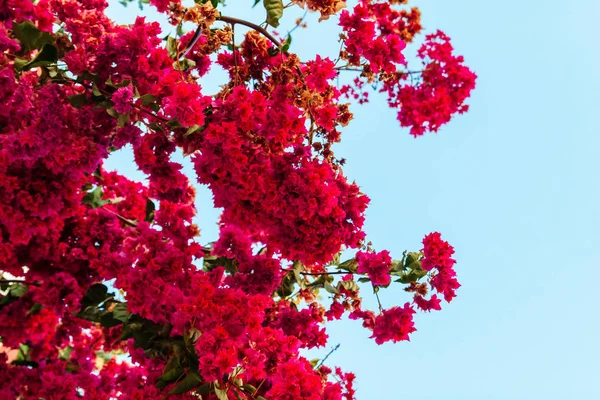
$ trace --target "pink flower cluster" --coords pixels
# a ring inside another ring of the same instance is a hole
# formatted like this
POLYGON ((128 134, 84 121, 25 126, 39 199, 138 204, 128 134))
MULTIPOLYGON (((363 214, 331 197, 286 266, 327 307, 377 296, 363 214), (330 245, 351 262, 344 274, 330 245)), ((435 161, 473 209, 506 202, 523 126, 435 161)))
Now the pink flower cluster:
POLYGON ((392 73, 396 71, 397 65, 405 64, 403 51, 406 46, 397 31, 388 29, 397 21, 398 16, 391 7, 381 7, 381 4, 375 4, 370 0, 362 0, 354 8, 351 13, 346 10, 342 11, 339 24, 343 29, 347 37, 344 42, 345 50, 345 57, 349 65, 358 66, 362 65, 362 59, 366 60, 371 71, 375 73, 383 72, 392 73))
MULTIPOLYGON (((342 173, 344 162, 331 149, 353 116, 341 97, 351 91, 333 85, 340 68, 330 58, 318 56, 304 63, 258 26, 232 47, 232 30, 212 22, 228 22, 209 2, 186 8, 177 1, 150 0, 175 26, 183 21, 200 25, 199 33, 163 40, 159 24, 140 17, 130 26, 118 25, 105 16, 105 0, 3 0, 0 15, 0 148, 0 379, 1 399, 164 399, 167 395, 196 400, 198 392, 206 399, 278 399, 351 400, 355 395, 353 374, 311 362, 301 355, 304 349, 323 348, 327 343, 326 322, 344 316, 361 320, 377 343, 405 341, 414 330, 415 307, 425 311, 441 309, 437 293, 450 302, 458 289, 451 246, 436 232, 425 237, 423 252, 408 265, 399 264, 387 251, 375 252, 365 243, 364 214, 370 199, 342 173), (222 208, 219 239, 213 243, 202 243, 196 222, 195 191, 181 164, 173 161, 179 150, 193 161, 195 180, 211 189, 216 207, 222 208), (369 282, 379 291, 394 281, 413 294, 414 303, 379 309, 378 313, 363 308, 359 282, 369 282), (135 163, 147 179, 141 184, 102 166, 112 152, 131 146, 135 163), (225 68, 230 78, 219 93, 208 96, 197 81, 214 67, 225 68), (342 249, 356 249, 356 256, 344 262, 338 259, 342 249), (184 60, 178 56, 193 37, 199 37, 184 60), (118 362, 115 354, 128 354, 130 361, 118 362), (426 299, 429 286, 435 293, 426 299)), ((421 87, 386 86, 392 107, 401 107, 401 124, 412 126, 417 134, 434 129, 460 111, 475 81, 440 33, 429 38, 419 54, 432 62, 424 71, 421 87)), ((388 4, 364 0, 352 12, 342 11, 339 19, 345 33, 342 60, 392 84, 396 68, 404 65, 403 47, 420 29, 418 10, 397 11, 388 4)), ((326 17, 341 11, 343 0, 306 1, 304 5, 326 17)))
POLYGON ((469 110, 465 102, 475 86, 476 76, 464 63, 463 57, 455 55, 449 37, 440 31, 434 34, 426 36, 426 41, 419 50, 418 54, 424 61, 424 67, 417 85, 406 84, 397 89, 387 88, 390 106, 399 107, 398 118, 402 127, 411 127, 411 134, 415 136, 423 135, 426 131, 437 132, 440 127, 450 121, 451 117, 456 113, 461 114, 469 110))

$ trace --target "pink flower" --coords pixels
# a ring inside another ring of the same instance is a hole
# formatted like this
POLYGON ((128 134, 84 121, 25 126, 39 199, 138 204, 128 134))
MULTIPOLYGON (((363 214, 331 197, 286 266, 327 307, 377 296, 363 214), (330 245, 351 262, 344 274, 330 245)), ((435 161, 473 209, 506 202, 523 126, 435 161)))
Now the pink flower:
POLYGON ((388 341, 392 341, 395 342, 409 340, 409 334, 415 332, 414 324, 412 315, 415 313, 414 309, 407 303, 402 307, 395 307, 385 310, 376 317, 372 338, 375 338, 376 344, 382 344, 388 341))
POLYGON ((433 310, 441 310, 441 299, 438 298, 436 294, 433 294, 429 300, 426 299, 417 293, 414 297, 415 303, 419 309, 427 312, 433 310))
POLYGON ((123 87, 116 90, 112 97, 112 102, 113 100, 115 110, 121 114, 125 114, 129 112, 133 109, 132 103, 133 95, 133 91, 131 87, 127 86, 128 87, 123 87))
POLYGON ((367 274, 369 278, 374 286, 386 286, 390 284, 391 280, 389 273, 392 261, 388 251, 386 250, 377 253, 371 252, 358 252, 356 255, 356 259, 358 263, 358 267, 357 272, 363 274, 367 274))
POLYGON ((451 257, 454 253, 454 249, 448 242, 441 239, 441 233, 434 232, 424 237, 423 242, 424 247, 423 249, 424 257, 422 261, 422 268, 429 271, 434 269, 438 271, 431 280, 431 285, 435 290, 444 295, 445 301, 450 302, 456 296, 455 292, 460 286, 456 278, 456 273, 453 268, 456 261, 451 257))

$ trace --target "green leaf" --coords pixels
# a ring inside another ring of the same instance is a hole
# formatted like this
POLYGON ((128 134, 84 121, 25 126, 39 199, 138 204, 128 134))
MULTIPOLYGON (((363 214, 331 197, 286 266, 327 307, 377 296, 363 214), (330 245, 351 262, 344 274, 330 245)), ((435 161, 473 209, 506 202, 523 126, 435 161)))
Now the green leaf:
POLYGON ((35 303, 28 311, 26 314, 26 316, 28 316, 33 315, 39 312, 43 307, 40 303, 35 303))
POLYGON ((21 43, 22 51, 24 53, 41 48, 44 44, 53 42, 54 40, 53 36, 49 33, 40 31, 31 21, 27 20, 20 23, 13 23, 13 27, 12 29, 14 37, 21 43))
POLYGON ((10 292, 11 296, 20 298, 24 296, 28 291, 28 287, 24 285, 19 284, 15 284, 10 286, 10 292))
POLYGON ((28 70, 40 66, 44 66, 54 64, 58 61, 58 51, 57 47, 49 43, 45 43, 39 52, 34 59, 30 62, 23 66, 23 70, 28 70))
POLYGON ((329 275, 322 275, 306 286, 311 287, 324 287, 324 284, 327 282, 331 283, 333 281, 333 277, 329 275))
POLYGON ((148 332, 137 330, 138 331, 133 331, 134 343, 134 348, 140 348, 147 349, 149 346, 150 342, 152 339, 152 335, 148 332))
POLYGON ((182 36, 186 33, 185 32, 183 29, 182 23, 180 23, 177 25, 176 32, 177 36, 181 37, 182 36))
POLYGON ((412 264, 418 263, 420 269, 419 254, 417 253, 411 252, 409 253, 408 253, 405 259, 404 264, 405 268, 415 268, 411 266, 414 265, 412 264))
POLYGON ((63 349, 59 350, 59 358, 63 360, 67 360, 69 359, 72 352, 73 352, 73 348, 70 346, 68 346, 63 349))
POLYGON ((149 128, 157 132, 164 132, 164 129, 158 124, 159 123, 153 122, 148 125, 149 128))
POLYGON ((20 23, 13 23, 13 34, 18 40, 21 44, 22 50, 24 52, 28 52, 32 50, 36 49, 35 44, 41 35, 41 31, 29 20, 26 20, 20 23))
POLYGON ((105 285, 100 283, 96 283, 89 287, 82 301, 82 307, 92 306, 96 306, 101 303, 107 298, 109 297, 108 293, 108 289, 105 285))
POLYGON ((329 282, 325 282, 324 286, 326 291, 333 294, 338 294, 339 292, 339 290, 333 286, 329 282))
POLYGON ((115 118, 118 118, 119 114, 114 108, 115 107, 109 107, 111 108, 107 108, 107 113, 111 116, 115 118))
POLYGON ((145 221, 151 224, 154 220, 156 207, 153 201, 149 198, 146 199, 145 216, 145 221))
MULTIPOLYGON (((241 386, 241 389, 251 394, 252 394, 256 393, 257 389, 256 387, 250 384, 243 384, 245 385, 241 386)), ((318 363, 318 360, 317 361, 318 363)), ((312 364, 312 361, 311 362, 312 364)))
POLYGON ((186 137, 191 135, 197 132, 202 131, 206 128, 205 127, 201 127, 197 125, 195 125, 189 128, 188 129, 184 135, 184 137, 186 137))
POLYGON ((28 360, 30 359, 28 355, 29 351, 29 346, 25 344, 20 344, 16 358, 16 360, 21 361, 28 360))
POLYGON ((103 180, 102 176, 102 172, 101 165, 98 165, 98 166, 94 172, 93 171, 93 176, 101 180, 103 180))
POLYGON ((26 360, 15 360, 11 362, 11 365, 18 366, 22 366, 36 368, 38 367, 38 363, 34 361, 26 360))
POLYGON ((182 376, 185 371, 181 366, 178 358, 174 356, 169 359, 169 360, 165 366, 162 376, 159 379, 162 381, 168 382, 173 381, 177 379, 182 376))
POLYGON ((218 382, 215 382, 214 389, 215 394, 219 400, 228 400, 227 390, 225 389, 221 389, 218 384, 218 382))
POLYGON ((92 92, 94 96, 103 96, 100 90, 95 82, 93 82, 92 85, 92 92))
POLYGON ((111 82, 110 83, 108 82, 112 80, 109 78, 106 83, 107 85, 112 87, 115 88, 121 88, 129 86, 131 84, 131 80, 129 79, 125 79, 116 84, 111 82))
POLYGON ((340 257, 341 253, 337 252, 333 257, 331 261, 329 261, 327 265, 331 265, 336 266, 340 264, 340 257))
POLYGON ((100 317, 100 323, 103 327, 108 328, 110 328, 122 324, 122 321, 119 320, 114 318, 112 313, 109 312, 104 314, 100 317))
POLYGON ((362 277, 358 279, 358 282, 363 283, 371 281, 369 280, 371 279, 364 277, 362 277))
POLYGON ((96 208, 101 207, 110 202, 106 200, 102 200, 103 194, 102 189, 98 186, 93 190, 87 193, 83 198, 82 203, 90 206, 95 209, 96 208))
POLYGON ((282 0, 263 0, 263 4, 265 9, 267 13, 267 23, 271 26, 275 28, 279 27, 279 21, 283 15, 284 6, 282 0))
POLYGON ((128 321, 132 314, 131 313, 127 311, 127 305, 124 303, 119 303, 113 308, 112 313, 114 318, 124 323, 128 321))
POLYGON ((393 275, 397 275, 404 269, 404 265, 403 261, 399 260, 393 260, 390 269, 391 274, 393 275))
POLYGON ((74 107, 79 109, 80 108, 88 103, 87 97, 85 93, 80 94, 68 96, 68 100, 70 104, 74 107))
POLYGON ((14 60, 14 66, 16 71, 22 71, 24 66, 28 64, 31 61, 28 59, 16 57, 14 60))
POLYGON ((157 97, 151 94, 144 94, 144 95, 140 97, 143 106, 148 106, 153 103, 157 100, 157 97))
POLYGON ((195 390, 196 395, 197 394, 207 394, 211 393, 212 389, 212 385, 209 383, 205 383, 201 385, 195 390))
POLYGON ((293 273, 294 272, 288 272, 284 277, 282 280, 281 286, 278 288, 277 293, 280 297, 284 298, 291 295, 294 291, 295 285, 295 279, 293 273))
POLYGON ((196 62, 192 60, 187 58, 183 58, 182 60, 176 61, 173 63, 173 67, 176 71, 177 70, 185 71, 192 68, 196 66, 196 62))
POLYGON ((348 271, 353 273, 357 272, 358 264, 354 258, 351 259, 347 260, 337 266, 338 269, 340 269, 348 271))
POLYGON ((94 74, 88 71, 84 71, 81 76, 77 78, 77 80, 79 83, 83 83, 86 81, 97 82, 99 77, 97 74, 94 74))
POLYGON ((202 381, 202 380, 197 371, 192 371, 174 388, 168 394, 182 394, 188 392, 199 385, 202 381))
POLYGON ((113 352, 106 352, 102 350, 100 350, 95 353, 97 357, 101 358, 104 362, 105 363, 109 362, 113 357, 113 352))
POLYGON ((404 283, 406 284, 411 282, 415 282, 427 275, 428 272, 424 270, 418 269, 420 270, 410 270, 406 273, 404 273, 395 281, 398 282, 404 283))
MULTIPOLYGON (((292 42, 292 38, 290 34, 289 33, 282 47, 282 52, 287 53, 289 49, 292 42)), ((340 253, 337 253, 335 257, 337 258, 337 262, 333 262, 333 264, 338 264, 339 262, 340 253)))
POLYGON ((174 37, 168 36, 167 39, 167 46, 168 56, 173 59, 176 59, 178 55, 178 42, 176 38, 174 37))
POLYGON ((129 123, 129 115, 128 113, 126 114, 118 114, 117 121, 118 121, 117 126, 120 128, 122 128, 129 123))
POLYGON ((352 291, 358 291, 359 289, 359 287, 357 283, 353 280, 349 280, 345 281, 341 281, 338 283, 338 287, 343 287, 347 290, 352 291))
POLYGON ((177 118, 171 118, 167 123, 167 124, 170 128, 175 129, 181 128, 183 127, 177 118))
POLYGON ((197 330, 199 329, 192 328, 186 333, 188 334, 184 334, 184 342, 187 347, 193 347, 194 345, 201 335, 201 331, 197 330))

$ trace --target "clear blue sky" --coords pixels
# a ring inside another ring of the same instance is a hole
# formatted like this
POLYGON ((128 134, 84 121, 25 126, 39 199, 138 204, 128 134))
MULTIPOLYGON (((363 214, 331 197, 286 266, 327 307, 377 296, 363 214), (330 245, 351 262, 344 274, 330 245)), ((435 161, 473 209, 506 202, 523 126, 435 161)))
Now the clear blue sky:
MULTIPOLYGON (((346 321, 330 325, 330 345, 342 344, 327 362, 357 373, 357 396, 359 400, 394 399, 600 399, 600 328, 596 285, 600 280, 599 222, 600 189, 596 182, 600 166, 597 120, 600 89, 597 31, 600 2, 594 1, 435 1, 413 1, 422 11, 426 30, 443 29, 479 76, 469 113, 456 118, 438 134, 416 139, 397 126, 394 114, 381 99, 356 110, 356 118, 344 133, 343 142, 335 151, 349 160, 344 172, 357 181, 372 200, 367 216, 366 230, 377 249, 388 249, 398 256, 405 249, 419 249, 422 236, 431 231, 439 231, 456 247, 457 270, 462 286, 455 301, 440 312, 418 315, 411 342, 377 346, 356 321, 346 321)), ((332 21, 318 26, 311 16, 308 30, 295 35, 292 50, 308 57, 317 51, 332 54, 337 45, 321 39, 336 30, 332 21)), ((200 188, 198 221, 206 241, 214 239, 217 212, 211 209, 210 195, 200 188)), ((134 177, 127 152, 112 157, 108 165, 134 177)), ((115 3, 109 14, 123 22, 130 21, 138 9, 132 4, 126 10, 115 3)), ((384 305, 401 304, 406 298, 400 289, 383 292, 384 305)), ((231 1, 224 14, 248 17, 247 8, 231 1)), ((291 26, 294 17, 285 18, 283 26, 291 26)))

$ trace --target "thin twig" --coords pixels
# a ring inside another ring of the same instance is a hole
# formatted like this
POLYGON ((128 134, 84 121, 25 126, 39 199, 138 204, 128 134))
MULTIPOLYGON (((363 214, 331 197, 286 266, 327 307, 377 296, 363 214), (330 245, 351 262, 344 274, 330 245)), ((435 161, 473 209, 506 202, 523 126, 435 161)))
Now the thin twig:
MULTIPOLYGON (((353 272, 345 271, 326 271, 324 272, 319 273, 303 272, 299 272, 300 274, 310 276, 334 275, 350 274, 354 274, 353 272)), ((284 272, 293 272, 293 270, 289 269, 280 269, 284 272)))
POLYGON ((378 291, 374 289, 374 293, 375 293, 379 308, 380 312, 383 312, 383 308, 378 294, 378 291))
MULTIPOLYGON (((253 29, 257 31, 263 35, 271 41, 278 49, 282 49, 282 43, 278 40, 270 33, 264 28, 258 25, 248 21, 233 17, 225 16, 221 15, 223 16, 217 17, 217 20, 231 24, 238 24, 246 26, 253 29)), ((198 26, 193 36, 190 40, 186 47, 181 54, 184 58, 190 50, 193 48, 199 39, 202 33, 202 26, 198 26)))
POLYGON ((288 36, 290 36, 292 32, 293 32, 298 28, 299 28, 304 20, 308 13, 308 10, 306 10, 304 14, 300 19, 296 25, 289 31, 288 32, 288 36))
POLYGON ((234 86, 238 86, 238 71, 237 58, 235 42, 235 23, 231 23, 232 33, 232 48, 234 63, 234 86))
POLYGON ((338 344, 324 357, 314 369, 317 370, 318 370, 332 353, 339 349, 340 345, 341 344, 338 344))
POLYGON ((111 210, 103 207, 104 210, 114 215, 120 220, 125 223, 130 225, 133 227, 137 227, 137 222, 130 220, 111 210))

